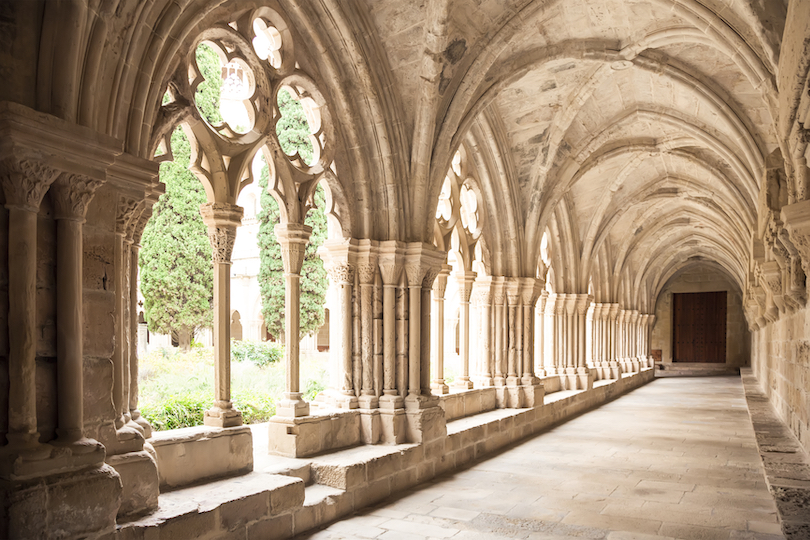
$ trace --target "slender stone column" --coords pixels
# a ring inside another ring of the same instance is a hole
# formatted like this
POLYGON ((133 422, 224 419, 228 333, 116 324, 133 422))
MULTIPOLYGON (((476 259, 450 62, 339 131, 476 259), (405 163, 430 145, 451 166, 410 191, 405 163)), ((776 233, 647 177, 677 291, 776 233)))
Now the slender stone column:
POLYGON ((565 334, 566 346, 566 356, 565 361, 566 368, 576 368, 578 363, 579 349, 579 342, 576 336, 578 327, 576 318, 577 308, 577 299, 576 295, 570 294, 566 294, 565 302, 566 314, 566 330, 565 334))
POLYGON ((58 172, 38 162, 10 158, 3 161, 0 177, 6 200, 5 205, 9 212, 8 242, 9 272, 9 310, 14 316, 9 318, 9 380, 8 431, 9 449, 26 454, 33 458, 44 458, 50 454, 49 448, 39 443, 36 409, 36 347, 37 341, 36 318, 37 216, 42 199, 58 172))
POLYGON ((431 395, 430 386, 430 366, 431 344, 431 297, 433 284, 440 268, 431 267, 427 271, 423 280, 421 292, 421 324, 420 369, 420 386, 424 395, 431 395))
POLYGON ((277 408, 277 416, 296 417, 309 415, 309 403, 303 400, 300 388, 299 363, 300 329, 300 272, 304 258, 306 246, 309 240, 312 229, 307 225, 292 223, 276 225, 275 232, 281 246, 281 252, 284 269, 285 287, 285 343, 286 383, 283 398, 277 408))
POLYGON ((493 301, 495 314, 494 321, 495 342, 494 361, 494 386, 503 386, 505 383, 504 370, 504 358, 506 346, 505 331, 506 322, 505 311, 505 297, 504 284, 501 277, 496 282, 493 278, 493 301))
POLYGON ((506 382, 507 386, 514 386, 518 384, 518 380, 521 361, 520 355, 522 351, 519 343, 520 333, 520 327, 522 324, 522 313, 520 309, 520 304, 519 285, 514 279, 505 284, 506 288, 506 297, 508 305, 507 311, 508 323, 508 338, 507 375, 506 382))
POLYGON ((543 284, 542 280, 527 278, 522 281, 521 295, 523 319, 522 330, 522 371, 521 384, 533 386, 539 382, 535 375, 534 360, 533 355, 535 334, 534 330, 535 308, 535 303, 543 284))
MULTIPOLYGON (((383 285, 383 394, 380 399, 380 407, 390 409, 399 409, 403 407, 403 401, 397 389, 397 316, 396 310, 397 300, 397 289, 403 269, 403 257, 401 251, 394 242, 382 242, 379 247, 378 262, 383 285)), ((402 340, 406 340, 403 333, 402 340)))
MULTIPOLYGON (((242 424, 242 413, 234 408, 231 399, 230 382, 230 281, 231 257, 237 228, 240 224, 243 210, 239 206, 220 203, 201 204, 200 210, 204 221, 208 228, 209 240, 212 246, 214 273, 214 330, 213 334, 215 370, 215 399, 213 407, 205 412, 205 425, 220 427, 238 426, 242 424)), ((288 341, 285 345, 285 352, 289 355, 292 344, 288 341)), ((293 343, 297 353, 298 342, 297 333, 293 343)), ((282 244, 282 257, 284 260, 285 250, 282 244)), ((288 380, 291 374, 288 366, 288 380)), ((286 315, 290 315, 288 305, 286 315)))
POLYGON ((444 335, 445 331, 444 326, 444 308, 447 279, 450 274, 451 267, 448 265, 443 265, 442 269, 439 273, 434 283, 433 292, 433 300, 435 308, 435 319, 434 323, 435 339, 434 357, 435 359, 435 376, 430 387, 434 393, 442 395, 448 393, 449 389, 444 380, 444 335))
POLYGON ((479 330, 477 372, 475 380, 475 386, 481 388, 493 386, 492 369, 492 293, 491 278, 478 278, 475 282, 472 295, 474 304, 479 312, 479 330))
POLYGON ((616 379, 621 378, 621 368, 618 359, 618 323, 619 305, 611 302, 608 314, 609 341, 608 354, 608 360, 610 368, 611 378, 616 379))
POLYGON ((409 346, 408 357, 408 399, 417 399, 421 394, 421 376, 420 372, 421 362, 421 289, 426 270, 420 263, 407 261, 406 267, 409 295, 409 314, 408 337, 409 346))
POLYGON ((114 249, 115 270, 114 274, 115 302, 114 310, 116 322, 115 327, 115 345, 113 355, 113 403, 115 414, 115 427, 118 431, 124 426, 128 419, 128 404, 129 358, 125 347, 126 340, 127 322, 125 318, 125 305, 129 297, 125 287, 128 276, 126 262, 128 258, 125 245, 127 228, 139 205, 137 198, 121 195, 118 200, 116 212, 116 235, 114 249))
POLYGON ((576 296, 576 310, 577 328, 576 332, 577 348, 576 367, 581 369, 586 367, 586 317, 591 301, 590 296, 581 294, 576 296))
POLYGON ((62 174, 52 188, 57 226, 57 289, 56 344, 57 352, 58 444, 96 447, 96 441, 85 440, 83 426, 84 421, 83 406, 83 287, 82 278, 83 256, 83 226, 87 207, 101 181, 75 175, 62 174))
POLYGON ((142 417, 138 408, 139 398, 139 349, 138 342, 140 336, 138 318, 138 277, 140 241, 144 228, 152 212, 150 208, 143 211, 135 228, 133 238, 131 258, 130 299, 130 334, 131 338, 129 351, 130 355, 129 363, 130 371, 129 410, 131 419, 143 430, 145 438, 150 438, 152 431, 151 425, 142 417))
POLYGON ((474 386, 470 380, 469 358, 470 330, 470 297, 472 292, 473 284, 477 275, 475 272, 466 272, 454 276, 457 281, 459 296, 459 350, 462 366, 462 373, 455 382, 454 386, 465 389, 470 389, 474 386))
POLYGON ((375 255, 370 253, 368 246, 364 246, 364 252, 361 256, 362 261, 358 260, 358 273, 360 292, 360 303, 361 347, 360 351, 362 366, 362 384, 359 402, 361 408, 367 409, 379 407, 374 387, 373 356, 373 315, 372 300, 374 284, 378 265, 375 255))
POLYGON ((335 396, 336 406, 352 409, 358 406, 357 398, 354 394, 352 375, 352 300, 355 269, 353 265, 346 263, 331 263, 327 265, 327 271, 333 284, 337 288, 338 312, 330 315, 330 324, 334 329, 334 346, 330 347, 330 354, 337 373, 335 389, 339 395, 335 396))
POLYGON ((566 366, 567 347, 566 338, 567 317, 566 310, 566 299, 564 294, 557 294, 555 298, 554 312, 555 328, 555 347, 556 351, 555 358, 555 370, 557 374, 564 374, 566 366))
POLYGON ((535 374, 539 377, 546 377, 545 342, 545 311, 548 299, 548 292, 544 290, 540 294, 535 309, 534 353, 535 374))

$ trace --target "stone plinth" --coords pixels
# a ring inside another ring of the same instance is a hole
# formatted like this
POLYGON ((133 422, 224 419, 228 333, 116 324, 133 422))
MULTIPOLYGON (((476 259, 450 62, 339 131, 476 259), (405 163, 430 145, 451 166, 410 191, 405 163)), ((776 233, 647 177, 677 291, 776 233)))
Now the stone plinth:
POLYGON ((157 460, 154 449, 147 444, 147 450, 111 456, 107 460, 108 464, 112 466, 120 476, 123 489, 121 499, 121 505, 118 511, 118 518, 142 514, 158 509, 159 483, 159 478, 157 466, 157 460))
POLYGON ((156 452, 161 491, 180 487, 215 478, 244 474, 253 470, 253 446, 250 428, 246 426, 227 428, 216 428, 204 426, 155 433, 150 440, 156 452))
POLYGON ((0 481, 3 520, 0 518, 0 538, 53 538, 57 530, 61 538, 74 538, 114 531, 116 514, 121 502, 122 489, 118 473, 108 465, 83 471, 52 475, 47 477, 22 481, 0 481))
POLYGON ((446 435, 446 423, 443 409, 439 405, 437 396, 408 396, 405 401, 406 429, 408 442, 419 443, 428 442, 446 435))
POLYGON ((269 425, 268 451, 272 454, 288 457, 306 457, 328 451, 356 445, 361 443, 361 409, 343 410, 300 417, 278 416, 271 418, 269 425))

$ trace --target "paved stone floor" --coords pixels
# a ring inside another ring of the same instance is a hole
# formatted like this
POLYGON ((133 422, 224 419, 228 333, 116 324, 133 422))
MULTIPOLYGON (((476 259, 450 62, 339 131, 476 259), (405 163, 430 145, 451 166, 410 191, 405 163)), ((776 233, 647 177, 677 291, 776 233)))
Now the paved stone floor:
POLYGON ((402 540, 433 538, 474 539, 520 538, 538 539, 601 538, 612 540, 659 538, 700 539, 782 539, 774 502, 768 491, 739 377, 659 379, 614 401, 454 474, 446 475, 359 514, 299 537, 314 539, 363 538, 402 540))

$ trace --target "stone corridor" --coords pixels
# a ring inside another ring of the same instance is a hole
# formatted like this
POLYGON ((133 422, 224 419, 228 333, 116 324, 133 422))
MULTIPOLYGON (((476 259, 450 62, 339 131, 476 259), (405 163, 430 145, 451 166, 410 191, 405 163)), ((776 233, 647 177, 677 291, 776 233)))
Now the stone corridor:
POLYGON ((449 474, 324 529, 301 535, 299 539, 378 538, 388 540, 413 540, 429 538, 479 539, 514 538, 545 539, 568 538, 605 538, 611 540, 644 538, 715 539, 782 539, 774 502, 768 491, 740 377, 720 377, 658 379, 626 395, 455 474, 449 474))

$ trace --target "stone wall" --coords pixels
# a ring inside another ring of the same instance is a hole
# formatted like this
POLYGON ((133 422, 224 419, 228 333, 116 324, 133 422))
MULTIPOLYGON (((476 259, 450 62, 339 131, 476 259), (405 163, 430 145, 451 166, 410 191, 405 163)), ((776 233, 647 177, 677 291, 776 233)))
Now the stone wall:
POLYGON ((749 366, 751 337, 744 316, 741 294, 738 287, 722 272, 708 265, 701 265, 683 271, 667 283, 657 300, 655 313, 656 317, 652 335, 652 349, 661 349, 663 363, 672 363, 672 318, 673 312, 672 303, 673 293, 687 293, 727 291, 727 299, 726 366, 749 366))
POLYGON ((784 315, 778 320, 754 332, 752 342, 752 368, 761 386, 781 418, 789 427, 806 450, 810 450, 810 360, 810 342, 806 339, 808 325, 810 321, 810 312, 806 307, 792 315, 784 315))

